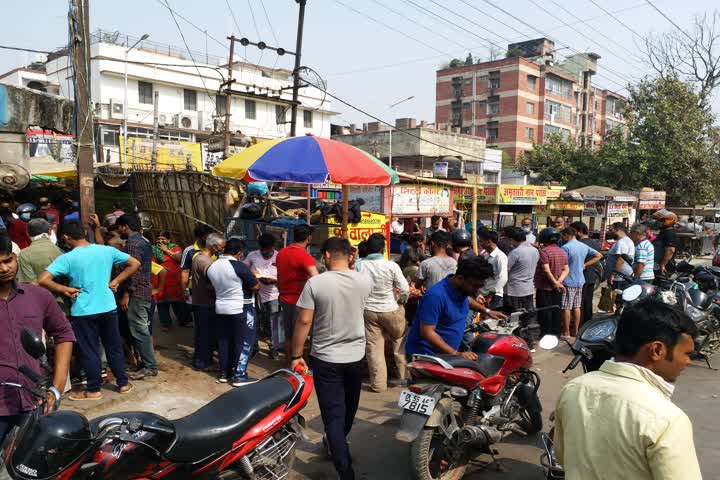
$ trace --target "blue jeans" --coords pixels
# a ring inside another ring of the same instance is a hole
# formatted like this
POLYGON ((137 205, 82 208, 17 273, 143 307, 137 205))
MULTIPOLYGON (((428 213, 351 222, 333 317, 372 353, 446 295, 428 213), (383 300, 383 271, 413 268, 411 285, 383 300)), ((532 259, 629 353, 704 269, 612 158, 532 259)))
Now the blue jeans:
POLYGON ((118 324, 118 319, 116 311, 112 311, 101 314, 71 317, 71 322, 76 338, 76 346, 80 354, 81 363, 87 378, 87 391, 92 392, 99 392, 102 384, 101 373, 100 345, 98 339, 102 342, 110 368, 117 381, 118 386, 122 387, 128 384, 128 379, 125 369, 126 364, 118 324))
POLYGON ((280 308, 278 300, 273 300, 263 303, 264 321, 268 323, 270 328, 270 349, 278 349, 282 348, 286 340, 285 335, 285 330, 282 324, 280 308))
POLYGON ((246 376, 251 353, 256 337, 254 312, 246 304, 244 312, 237 314, 217 314, 219 360, 221 373, 229 377, 242 377, 246 376))
POLYGON ((158 368, 155 357, 151 334, 149 326, 150 320, 150 311, 151 301, 142 299, 131 296, 127 313, 129 329, 133 339, 136 348, 140 355, 145 369, 157 372, 158 368))
POLYGON ((212 364, 212 360, 211 356, 214 343, 215 324, 215 315, 214 308, 208 305, 193 305, 194 327, 194 349, 193 367, 202 370, 209 368, 212 364))

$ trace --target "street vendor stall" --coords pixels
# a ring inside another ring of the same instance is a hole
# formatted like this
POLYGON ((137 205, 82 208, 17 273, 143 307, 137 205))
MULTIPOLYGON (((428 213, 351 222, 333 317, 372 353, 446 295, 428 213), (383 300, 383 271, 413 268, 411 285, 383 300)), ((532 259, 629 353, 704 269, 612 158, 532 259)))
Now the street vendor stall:
MULTIPOLYGON (((350 240, 354 245, 361 241, 362 234, 356 234, 355 238, 351 238, 348 219, 350 190, 350 185, 380 185, 385 186, 399 182, 397 174, 378 159, 365 152, 347 144, 309 135, 301 137, 293 137, 258 143, 230 157, 213 168, 215 176, 241 178, 249 182, 257 181, 274 182, 292 182, 313 185, 335 184, 341 186, 341 195, 342 210, 339 225, 324 225, 350 240)), ((287 219, 291 223, 297 223, 299 219, 287 219)), ((264 219, 269 223, 272 219, 264 219)))
POLYGON ((601 186, 589 186, 563 192, 559 199, 577 202, 582 202, 583 206, 581 218, 583 222, 587 224, 590 231, 602 241, 606 240, 605 235, 609 225, 619 222, 629 226, 635 222, 635 205, 637 201, 637 196, 624 192, 601 186))
POLYGON ((681 256, 685 255, 689 256, 708 255, 713 254, 720 225, 718 221, 720 218, 720 208, 703 206, 697 206, 693 207, 665 207, 678 216, 678 221, 675 226, 676 232, 679 238, 681 245, 679 252, 681 256))

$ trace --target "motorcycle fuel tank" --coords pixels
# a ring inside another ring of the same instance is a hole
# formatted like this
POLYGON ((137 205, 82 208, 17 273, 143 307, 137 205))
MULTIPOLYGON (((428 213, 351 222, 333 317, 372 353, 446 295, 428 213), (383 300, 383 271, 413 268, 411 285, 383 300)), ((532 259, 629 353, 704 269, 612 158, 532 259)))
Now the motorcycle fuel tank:
POLYGON ((520 368, 529 368, 532 364, 529 348, 526 342, 517 336, 511 335, 488 332, 479 335, 474 341, 471 348, 472 351, 478 354, 486 353, 505 358, 505 361, 499 374, 505 376, 520 368))

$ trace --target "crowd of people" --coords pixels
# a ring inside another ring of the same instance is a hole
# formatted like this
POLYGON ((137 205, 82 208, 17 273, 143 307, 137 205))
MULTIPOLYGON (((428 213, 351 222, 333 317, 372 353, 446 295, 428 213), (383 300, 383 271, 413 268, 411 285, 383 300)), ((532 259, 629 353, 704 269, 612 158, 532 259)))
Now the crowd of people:
MULTIPOLYGON (((529 217, 499 233, 482 227, 478 232, 478 251, 473 250, 471 233, 465 228, 443 227, 440 217, 433 217, 429 228, 412 234, 398 262, 390 259, 385 236, 375 233, 355 248, 344 238, 330 238, 322 244, 320 263, 308 251, 314 230, 304 223, 293 227, 290 244, 280 249, 281 239, 267 232, 257 238, 257 249, 250 249, 241 238, 226 238, 203 223, 194 228, 195 242, 184 249, 174 243, 168 231, 149 239, 137 215, 127 214, 118 206, 101 220, 93 214, 90 225, 84 225, 72 207, 63 216, 44 198, 36 206, 21 205, 14 216, 8 206, 0 206, 5 229, 0 229, 0 295, 10 308, 23 309, 29 300, 47 308, 40 326, 56 344, 54 385, 61 392, 68 390, 68 374, 86 388, 68 393, 69 400, 90 401, 102 398, 102 384, 114 377, 119 394, 131 393, 134 382, 160 374, 153 343, 155 311, 164 333, 177 326, 194 328, 192 368, 217 375, 217 382, 239 387, 257 380, 248 374, 248 366, 258 351, 258 332, 268 333, 268 358, 278 361, 283 353, 292 367, 311 366, 325 430, 324 444, 341 478, 353 478, 352 460, 346 440, 357 410, 366 363, 371 392, 408 384, 407 361, 412 354, 448 353, 478 359, 469 348, 473 335, 464 333, 468 325, 483 318, 503 318, 508 311, 553 305, 560 309, 542 312, 539 319, 542 334, 574 336, 592 314, 593 290, 601 278, 599 241, 590 238, 587 226, 579 221, 566 226, 561 218, 536 234, 529 217), (308 358, 304 351, 309 336, 313 340, 308 358), (219 367, 212 359, 217 351, 219 367)), ((610 250, 603 279, 617 286, 635 278, 649 280, 666 269, 678 240, 672 234, 673 214, 662 211, 656 215, 663 225, 653 244, 647 226, 616 224, 610 226, 615 242, 610 250)), ((19 420, 28 405, 5 398, 0 404, 0 437, 19 420)))

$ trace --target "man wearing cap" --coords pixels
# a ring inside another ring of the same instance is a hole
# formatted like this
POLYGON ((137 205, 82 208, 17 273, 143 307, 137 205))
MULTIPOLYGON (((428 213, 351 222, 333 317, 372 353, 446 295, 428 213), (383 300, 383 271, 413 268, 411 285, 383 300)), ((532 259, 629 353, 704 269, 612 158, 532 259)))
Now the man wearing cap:
POLYGON ((658 221, 660 230, 654 241, 652 242, 655 254, 655 277, 666 274, 668 265, 672 260, 679 242, 674 226, 677 221, 677 216, 672 212, 662 208, 653 214, 653 218, 658 221))

